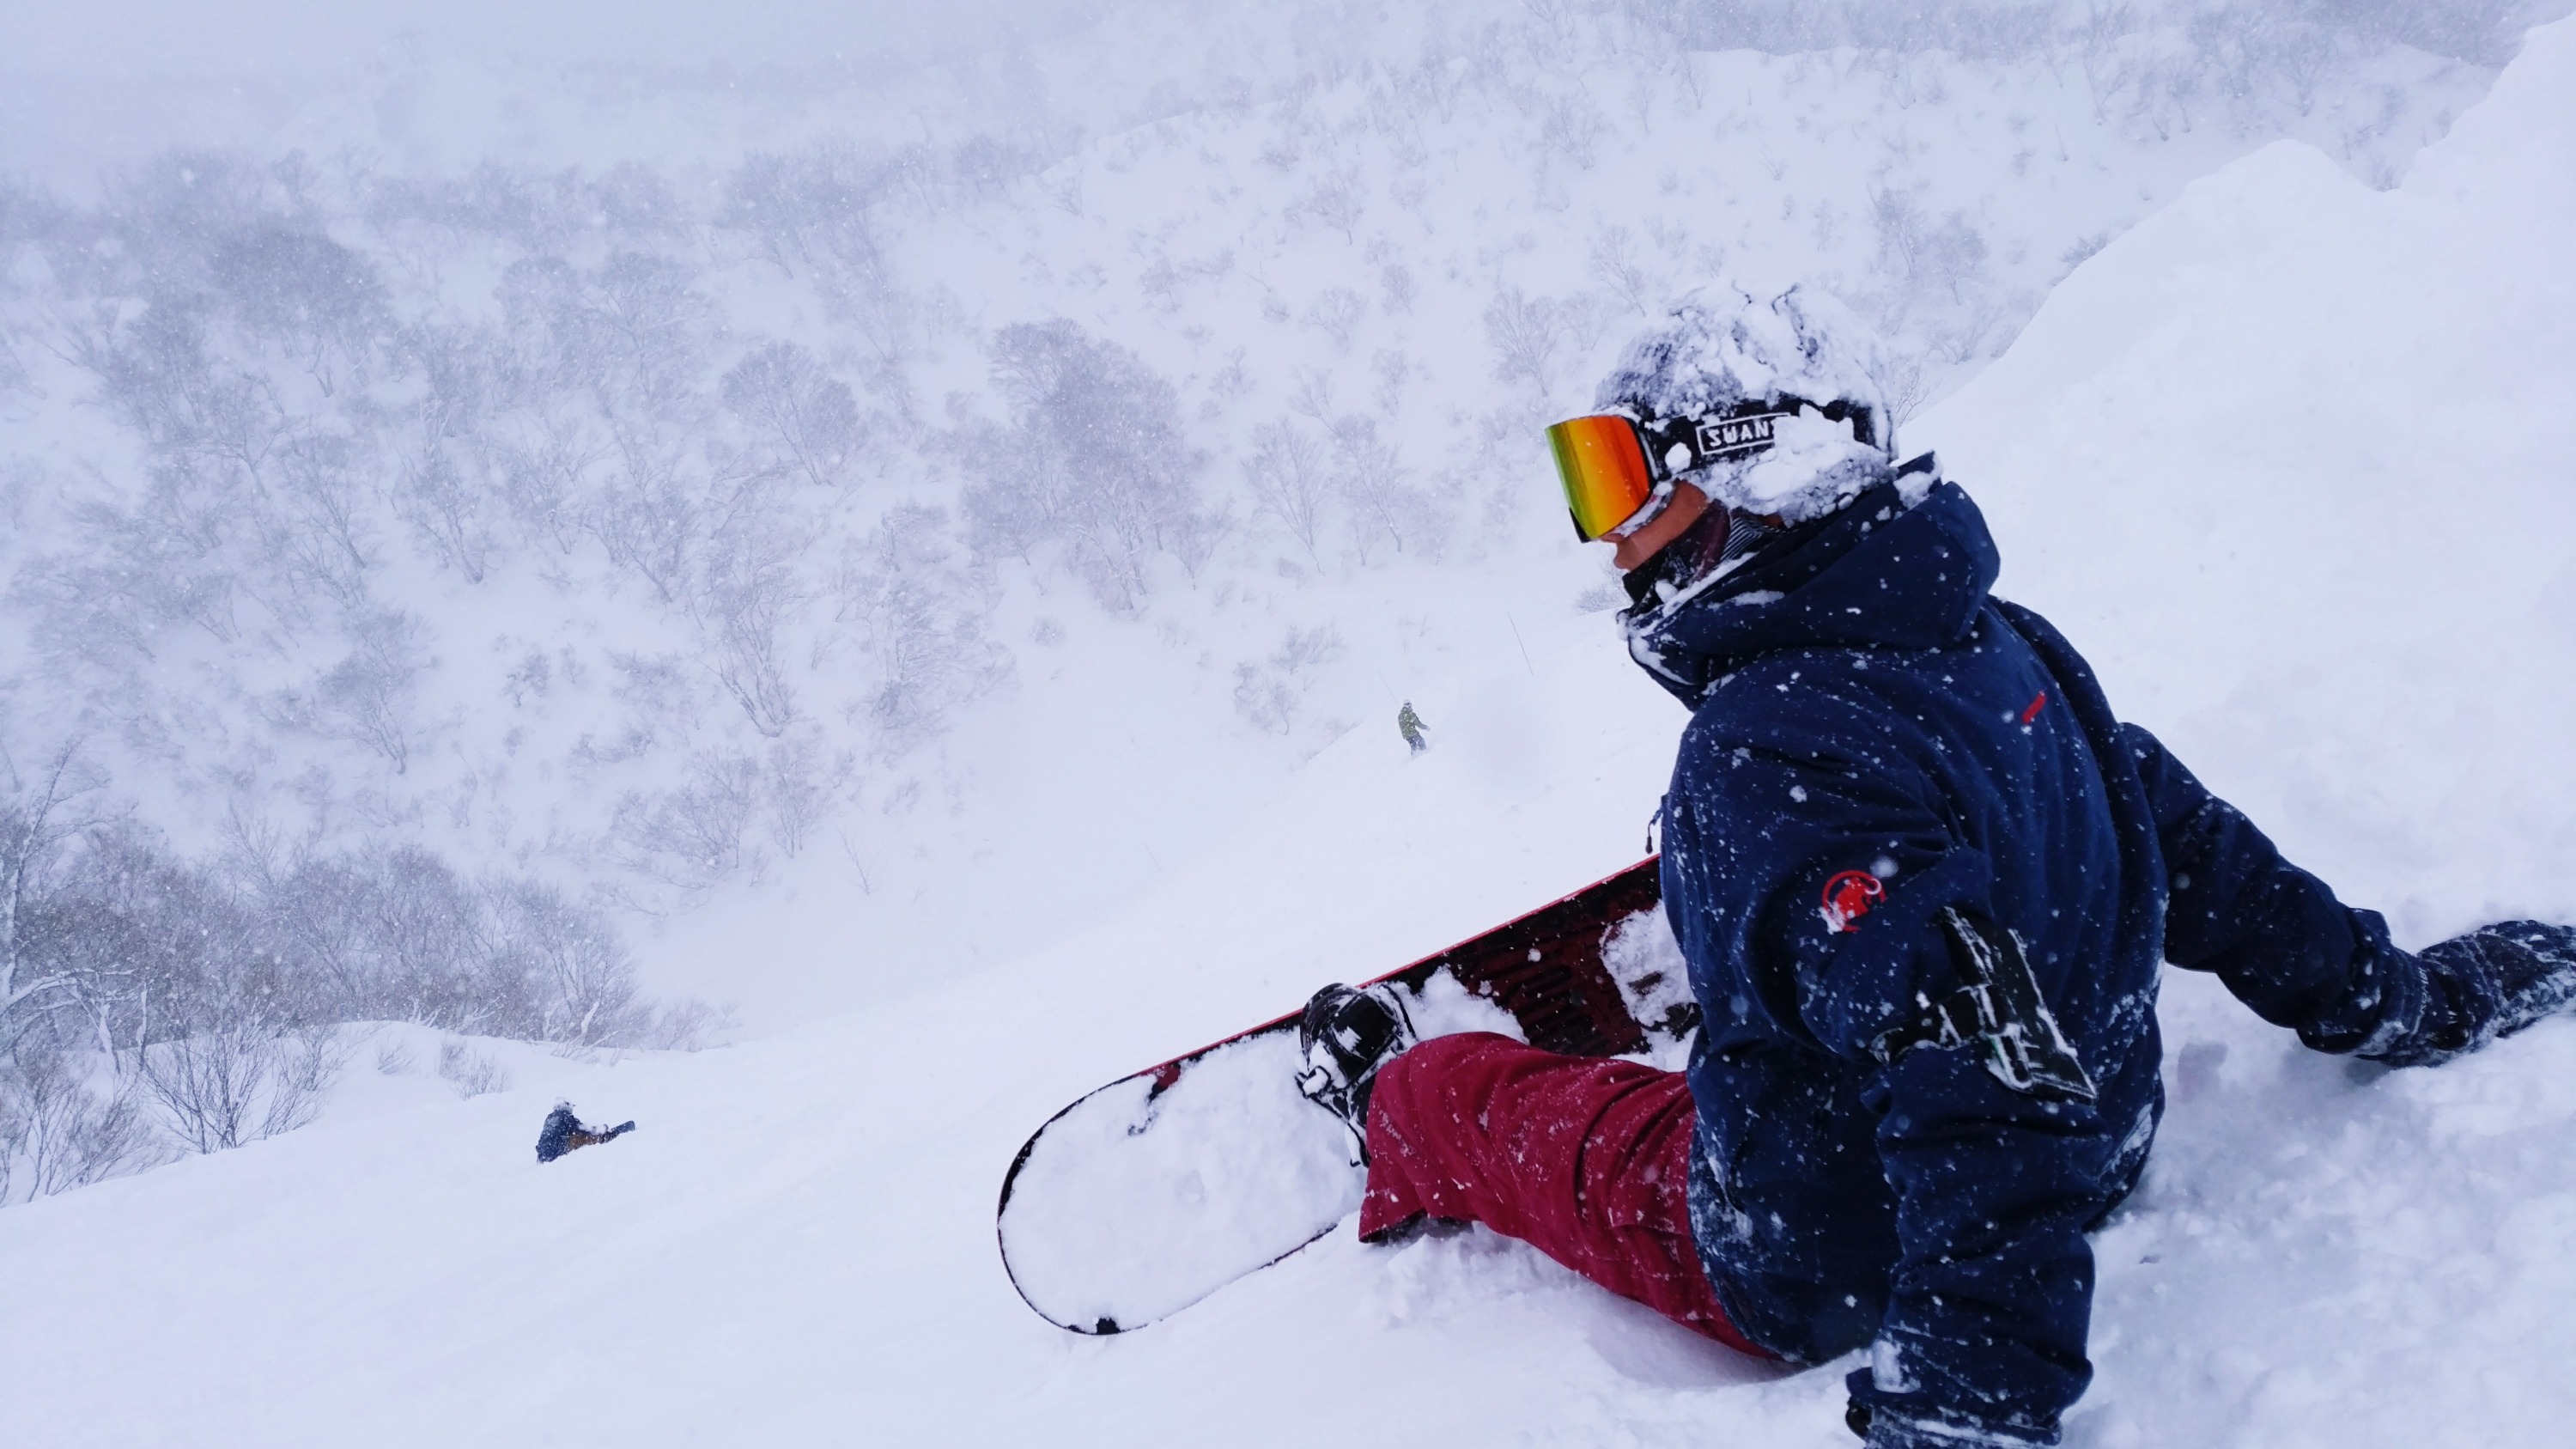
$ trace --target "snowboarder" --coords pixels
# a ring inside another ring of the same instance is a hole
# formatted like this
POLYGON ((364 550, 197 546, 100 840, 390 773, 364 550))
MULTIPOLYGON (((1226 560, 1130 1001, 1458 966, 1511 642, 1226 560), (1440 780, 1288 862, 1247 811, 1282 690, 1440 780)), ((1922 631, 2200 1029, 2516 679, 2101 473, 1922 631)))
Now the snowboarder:
POLYGON ((1400 733, 1413 755, 1418 755, 1427 749, 1426 726, 1414 709, 1409 700, 1402 702, 1396 722, 1400 733))
POLYGON ((1805 287, 1762 298, 1719 284, 1689 295, 1635 341, 1597 395, 1600 412, 1549 430, 1579 536, 1612 542, 1631 605, 1620 615, 1631 657, 1692 712, 1663 806, 1662 896, 1703 1014, 1686 1073, 1545 1053, 1493 1034, 1417 1040, 1391 992, 1328 987, 1309 1004, 1300 1035, 1312 1096, 1354 1122, 1368 1151, 1360 1235, 1382 1240, 1428 1220, 1479 1220, 1723 1343, 1800 1364, 1868 1350, 1848 1380, 1850 1424, 1876 1449, 2052 1444, 2089 1380, 2090 1231, 2137 1184, 2163 1106, 2156 1004, 2160 962, 2215 973, 2240 1000, 2311 1047, 2397 1066, 2438 1064, 2521 1027, 2576 998, 2576 931, 2528 921, 2492 925, 2412 954, 2395 947, 2379 914, 2345 906, 2140 727, 2119 722, 2083 659, 2042 617, 1989 595, 1999 557, 1976 505, 1925 456, 1898 461, 1870 334, 1845 308, 1805 287))
POLYGON ((537 1159, 541 1164, 551 1162, 576 1149, 609 1141, 635 1129, 635 1122, 630 1120, 611 1128, 595 1128, 583 1125, 569 1101, 559 1100, 543 1123, 536 1148, 537 1159))

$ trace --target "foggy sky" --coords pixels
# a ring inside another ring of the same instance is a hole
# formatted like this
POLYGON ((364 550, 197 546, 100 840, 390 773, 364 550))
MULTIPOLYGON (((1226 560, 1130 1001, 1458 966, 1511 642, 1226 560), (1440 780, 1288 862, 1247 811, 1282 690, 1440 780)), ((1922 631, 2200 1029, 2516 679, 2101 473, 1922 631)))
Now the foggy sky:
POLYGON ((154 75, 254 77, 351 71, 402 55, 406 46, 574 62, 686 67, 814 64, 893 52, 917 57, 985 43, 1011 28, 1045 30, 1090 7, 1077 0, 943 0, 934 6, 891 0, 387 0, 214 0, 14 0, 0 7, 0 73, 115 80, 154 75))
MULTIPOLYGON (((476 64, 508 90, 548 89, 550 67, 693 73, 802 71, 846 87, 941 59, 1059 36, 1105 7, 1090 0, 945 0, 934 6, 887 0, 214 0, 0 0, 0 177, 15 177, 75 195, 93 194, 105 175, 172 147, 213 146, 272 152, 298 145, 379 144, 386 116, 369 114, 389 75, 443 62, 476 64), (535 62, 506 81, 496 65, 535 62)), ((467 103, 467 112, 413 118, 460 145, 490 146, 492 114, 510 99, 494 92, 467 103)))

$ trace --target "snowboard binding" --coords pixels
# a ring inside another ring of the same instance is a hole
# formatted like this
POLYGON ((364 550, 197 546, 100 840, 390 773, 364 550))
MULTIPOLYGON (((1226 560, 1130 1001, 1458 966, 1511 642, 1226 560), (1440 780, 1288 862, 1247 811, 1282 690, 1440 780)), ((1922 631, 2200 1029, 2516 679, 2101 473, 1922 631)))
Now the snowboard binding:
POLYGON ((1302 1096, 1337 1115, 1351 1135, 1353 1164, 1366 1164, 1366 1114, 1376 1075, 1383 1065, 1421 1040, 1402 1001, 1403 987, 1382 981, 1360 989, 1338 983, 1321 988, 1308 1002, 1299 1024, 1300 1057, 1304 1064, 1295 1081, 1302 1096))

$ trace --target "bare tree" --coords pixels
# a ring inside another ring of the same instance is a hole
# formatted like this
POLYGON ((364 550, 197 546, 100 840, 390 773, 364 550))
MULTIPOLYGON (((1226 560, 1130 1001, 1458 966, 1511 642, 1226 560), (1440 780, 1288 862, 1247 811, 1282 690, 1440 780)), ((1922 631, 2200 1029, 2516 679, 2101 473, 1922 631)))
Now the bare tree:
POLYGON ((1595 162, 1599 141, 1610 129, 1607 121, 1588 97, 1578 92, 1549 99, 1541 107, 1540 139, 1551 149, 1560 153, 1582 170, 1589 170, 1595 162))
POLYGON ((209 309, 204 299, 160 291, 134 312, 115 303, 101 303, 89 316, 66 321, 65 334, 72 359, 98 377, 108 412, 161 454, 230 465, 257 483, 272 449, 296 427, 269 378, 218 360, 209 338, 209 309))
POLYGON ((1263 513, 1275 519, 1302 546, 1317 569, 1322 567, 1318 541, 1326 504, 1333 493, 1321 446, 1291 419, 1277 419, 1254 427, 1252 437, 1253 447, 1243 463, 1244 475, 1263 513))
POLYGON ((893 510, 865 539, 847 543, 834 579, 838 602, 835 623, 855 625, 875 672, 858 710, 874 732, 873 754, 890 760, 939 731, 947 711, 993 687, 1008 673, 1008 657, 985 633, 990 604, 957 559, 943 511, 908 504, 893 510))
POLYGON ((1237 665, 1234 701, 1238 714, 1269 733, 1290 734, 1316 673, 1345 650, 1337 630, 1328 624, 1309 629, 1290 628, 1280 648, 1265 660, 1237 665))
POLYGON ((334 1027, 314 1024, 281 1035, 272 1046, 278 1061, 257 1135, 264 1138, 306 1126, 318 1115, 330 1088, 346 1065, 348 1048, 334 1027))
POLYGON ((572 554, 582 533, 593 471, 613 454, 613 445, 597 431, 593 420, 567 404, 534 405, 505 419, 482 438, 507 511, 530 542, 542 540, 560 554, 572 554))
POLYGON ((1389 262, 1380 271, 1380 282, 1385 310, 1392 314, 1409 314, 1418 293, 1417 283, 1411 270, 1401 262, 1389 262))
POLYGON ((724 200, 715 217, 716 225, 750 234, 765 257, 790 276, 802 269, 874 265, 878 248, 873 210, 885 195, 889 178, 887 166, 864 157, 846 143, 825 143, 795 154, 753 152, 726 181, 724 200))
POLYGON ((397 495, 396 512, 431 549, 437 558, 473 584, 484 581, 499 543, 487 509, 492 490, 483 477, 474 454, 437 434, 420 439, 418 447, 403 456, 402 486, 397 495))
POLYGON ((847 142, 825 142, 793 154, 753 153, 728 180, 715 225, 750 235, 763 255, 787 274, 806 276, 833 315, 862 331, 883 361, 893 363, 903 355, 907 308, 880 244, 876 210, 908 184, 922 180, 927 158, 918 154, 865 155, 847 142))
POLYGON ((316 588, 343 609, 363 608, 370 579, 379 564, 367 518, 365 492, 356 475, 354 440, 343 434, 313 434, 290 441, 279 450, 278 494, 286 506, 282 516, 270 521, 268 549, 297 583, 316 588))
POLYGON ((1502 381, 1525 380, 1543 394, 1550 387, 1556 358, 1566 339, 1567 326, 1562 306, 1546 298, 1528 296, 1517 285, 1507 284, 1498 289, 1482 316, 1488 342, 1497 358, 1494 375, 1502 381))
POLYGON ((1337 348, 1347 348, 1365 314, 1365 303, 1355 291, 1344 287, 1332 287, 1318 294, 1308 306, 1303 319, 1305 323, 1324 333, 1337 348))
POLYGON ((236 604, 243 591, 232 545, 251 514, 241 491, 185 457, 152 467, 142 495, 130 504, 95 496, 72 509, 72 547, 34 558, 10 591, 38 611, 37 643, 56 662, 111 668, 156 656, 165 629, 193 624, 220 643, 231 644, 240 633, 236 604))
POLYGON ((1346 242, 1356 243, 1356 229, 1367 213, 1367 200, 1356 172, 1344 171, 1323 179, 1292 209, 1343 235, 1346 242))
POLYGON ((594 913, 575 907, 560 891, 536 881, 520 880, 490 886, 490 905, 494 916, 493 951, 496 961, 541 983, 540 1018, 534 1025, 536 1039, 592 1045, 634 1038, 647 1023, 651 1012, 640 1001, 632 966, 622 945, 594 913))
POLYGON ((22 779, 4 749, 0 749, 0 771, 5 771, 8 794, 0 799, 0 1052, 12 1048, 25 1029, 26 1018, 50 1008, 71 983, 67 973, 37 966, 26 931, 33 905, 49 885, 61 846, 90 822, 71 813, 71 806, 98 787, 78 765, 80 743, 76 738, 60 745, 30 780, 22 779))
MULTIPOLYGON (((14 535, 26 525, 29 502, 37 495, 46 472, 37 460, 21 456, 0 462, 0 525, 14 535)), ((0 356, 0 397, 7 393, 5 370, 8 364, 5 356, 0 356)), ((0 338, 0 347, 5 347, 5 338, 0 338)))
POLYGON ((305 689, 282 691, 262 706, 271 723, 361 745, 384 758, 399 776, 407 772, 412 741, 411 714, 417 677, 426 665, 420 620, 405 611, 370 608, 347 622, 350 653, 305 689))
POLYGON ((1932 381, 1919 357, 1890 348, 1884 355, 1883 369, 1877 380, 1889 404, 1891 424, 1900 428, 1919 410, 1930 394, 1932 381))
MULTIPOLYGON (((1399 449, 1382 437, 1378 420, 1361 413, 1338 413, 1331 399, 1330 375, 1321 369, 1302 371, 1290 407, 1324 429, 1331 442, 1334 463, 1328 489, 1342 498, 1348 509, 1351 543, 1363 567, 1381 534, 1399 553, 1405 549, 1407 533, 1426 533, 1434 511, 1420 491, 1406 485, 1399 449)), ((1381 353, 1377 359, 1381 376, 1400 379, 1405 362, 1401 356, 1381 353)))
POLYGON ((1349 511, 1353 545, 1365 565, 1370 547, 1381 535, 1399 554, 1405 550, 1407 533, 1422 533, 1421 517, 1429 511, 1417 490, 1406 484, 1400 451, 1382 436, 1376 419, 1353 413, 1340 419, 1333 430, 1337 473, 1336 485, 1349 511))
POLYGON ((743 842, 761 803, 762 772, 751 756, 709 753, 692 759, 687 782, 678 788, 651 794, 630 791, 618 804, 611 827, 610 846, 624 864, 671 885, 701 891, 759 862, 743 842))
POLYGON ((1626 226, 1611 226, 1595 237, 1590 252, 1590 271, 1592 276, 1641 316, 1651 314, 1663 300, 1664 282, 1644 263, 1633 235, 1626 226))
POLYGON ((1004 327, 995 339, 994 382, 1014 411, 1012 425, 971 427, 962 442, 983 478, 964 500, 971 536, 981 550, 999 547, 1027 555, 1046 543, 1062 544, 1069 563, 1107 608, 1132 613, 1146 596, 1150 558, 1156 550, 1184 550, 1205 536, 1194 477, 1201 460, 1188 448, 1179 425, 1176 391, 1124 346, 1094 338, 1075 323, 1060 321, 1004 327))
POLYGON ((697 267, 679 258, 623 250, 610 256, 598 269, 585 273, 562 324, 573 332, 587 378, 618 412, 655 420, 693 419, 703 411, 696 389, 705 364, 703 335, 715 321, 712 305, 696 289, 697 267))
POLYGON ((771 838, 789 858, 799 855, 814 826, 823 820, 837 792, 847 783, 855 764, 854 755, 845 751, 826 763, 814 738, 780 740, 768 750, 764 796, 769 812, 771 838))
POLYGON ((683 601, 700 534, 705 509, 695 489, 681 476, 681 459, 649 440, 621 428, 619 452, 625 467, 603 491, 588 523, 610 558, 643 578, 666 605, 683 601))
POLYGON ((806 350, 791 342, 777 340, 746 355, 724 379, 723 392, 727 406, 752 427, 760 442, 782 462, 818 486, 834 486, 841 481, 865 440, 855 396, 846 384, 828 375, 806 350))
POLYGON ((276 345, 329 396, 343 373, 362 371, 386 316, 388 293, 373 263, 315 226, 264 221, 227 234, 208 251, 208 275, 242 333, 276 345))
POLYGON ((799 715, 796 692, 788 681, 781 632, 795 617, 807 597, 794 567, 804 539, 792 522, 749 511, 715 539, 693 605, 710 647, 712 671, 761 735, 776 739, 799 715))
POLYGON ((454 1031, 522 1030, 533 1015, 530 984, 518 973, 494 969, 494 927, 484 894, 440 858, 418 847, 396 847, 360 858, 354 865, 353 912, 367 977, 362 984, 366 1015, 430 1022, 454 1031))

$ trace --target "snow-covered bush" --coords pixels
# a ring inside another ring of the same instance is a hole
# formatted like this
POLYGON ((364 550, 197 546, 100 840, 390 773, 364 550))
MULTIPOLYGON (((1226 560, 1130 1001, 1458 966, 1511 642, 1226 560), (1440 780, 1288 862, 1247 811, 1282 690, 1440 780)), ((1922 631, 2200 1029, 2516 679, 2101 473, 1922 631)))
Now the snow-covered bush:
POLYGON ((38 1050, 13 1052, 0 1060, 0 1205, 27 1201, 80 1186, 150 1163, 156 1153, 130 1081, 118 1079, 102 1094, 80 1078, 68 1053, 38 1050))
POLYGON ((185 1147, 203 1154, 225 1150, 292 1130, 310 1122, 345 1062, 345 1053, 327 1028, 288 1033, 251 1003, 235 1003, 227 1010, 192 1021, 190 1034, 137 1048, 133 1069, 143 1094, 160 1110, 163 1126, 185 1147))
POLYGON ((451 1040, 442 1043, 436 1073, 454 1085, 460 1095, 467 1098, 506 1090, 510 1083, 510 1074, 489 1052, 477 1050, 460 1041, 451 1040))
POLYGON ((32 771, 0 770, 0 1154, 21 1198, 60 1190, 144 1162, 155 1125, 183 1147, 207 1153, 279 1133, 311 1119, 347 1058, 339 1024, 387 1020, 577 1046, 692 1046, 716 1018, 694 1001, 659 1007, 643 998, 621 938, 602 914, 533 879, 505 875, 471 878, 417 847, 290 855, 246 829, 222 858, 191 863, 106 799, 106 782, 66 748, 32 771))
POLYGON ((1331 625, 1289 629, 1280 647, 1264 659, 1236 665, 1233 701, 1239 716, 1268 733, 1289 735, 1301 717, 1306 695, 1317 671, 1344 652, 1343 640, 1331 625))

